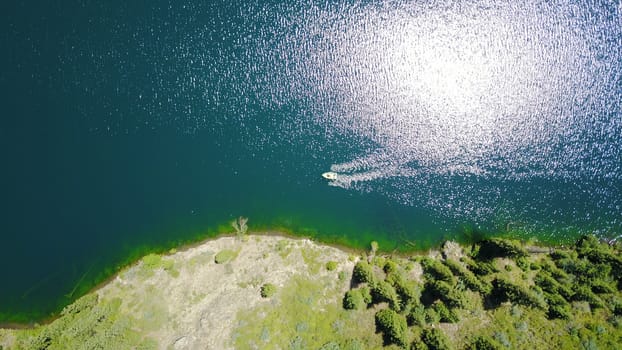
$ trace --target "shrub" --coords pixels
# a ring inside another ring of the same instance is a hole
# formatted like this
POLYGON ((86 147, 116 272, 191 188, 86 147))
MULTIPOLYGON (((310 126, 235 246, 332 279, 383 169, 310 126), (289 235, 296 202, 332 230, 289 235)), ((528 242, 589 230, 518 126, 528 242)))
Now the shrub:
POLYGON ((425 323, 430 324, 436 324, 440 322, 441 320, 440 316, 436 310, 432 308, 426 308, 425 311, 424 315, 425 319, 425 323))
MULTIPOLYGON (((570 265, 565 265, 565 263, 569 263, 569 261, 561 260, 557 262, 561 268, 557 266, 549 261, 543 261, 540 265, 542 270, 547 272, 557 280, 569 280, 569 275, 568 277, 567 271, 572 273, 570 265)), ((574 260, 573 263, 574 265, 574 260)))
POLYGON ((452 284, 456 282, 450 269, 439 261, 429 258, 424 258, 421 262, 424 271, 429 279, 441 280, 452 284))
POLYGON ((326 269, 329 271, 333 271, 337 269, 338 263, 334 261, 330 261, 326 263, 326 269))
POLYGON ((155 269, 160 267, 162 261, 162 257, 160 255, 154 254, 152 254, 154 253, 146 255, 143 259, 143 266, 147 269, 155 269))
POLYGON ((503 300, 508 300, 514 303, 544 310, 547 310, 547 304, 540 297, 530 290, 522 286, 516 285, 506 280, 498 278, 493 281, 493 294, 503 300))
POLYGON ((602 308, 603 304, 602 300, 597 296, 592 291, 589 287, 585 286, 579 286, 575 288, 575 292, 572 298, 573 301, 585 301, 589 303, 591 307, 596 308, 602 308))
POLYGON ((450 345, 449 340, 445 334, 439 329, 435 328, 427 328, 422 331, 421 340, 427 345, 430 350, 445 350, 452 349, 450 345))
POLYGON ((571 315, 570 304, 561 296, 557 294, 552 294, 546 293, 545 298, 549 306, 547 315, 549 319, 569 319, 571 315))
POLYGON ((405 318, 394 311, 389 309, 382 309, 375 314, 376 331, 382 332, 385 344, 396 344, 402 346, 406 346, 407 342, 406 336, 407 330, 407 324, 405 318))
POLYGON ((266 298, 268 298, 272 296, 276 293, 276 286, 272 284, 268 283, 262 286, 260 291, 261 297, 266 298))
POLYGON ((418 302, 421 295, 420 290, 416 286, 414 282, 406 280, 400 273, 396 272, 392 272, 387 277, 385 281, 394 287, 401 301, 401 305, 404 307, 414 302, 418 302))
POLYGON ((423 305, 420 304, 415 306, 409 311, 407 318, 408 322, 411 325, 424 327, 426 323, 426 310, 423 305))
POLYGON ((361 290, 357 289, 353 289, 346 292, 343 300, 343 305, 344 309, 351 310, 358 310, 366 308, 367 304, 364 299, 362 295, 361 290))
POLYGON ((452 309, 448 309, 445 305, 445 304, 439 301, 438 301, 433 304, 432 305, 432 309, 434 309, 438 315, 440 319, 440 322, 453 323, 455 323, 459 321, 459 319, 457 315, 452 309))
POLYGON ((98 302, 98 293, 89 293, 78 299, 71 304, 66 306, 61 312, 61 315, 66 315, 77 314, 83 311, 88 311, 92 309, 98 302))
POLYGON ((566 320, 570 318, 572 316, 570 308, 568 305, 551 305, 547 313, 547 317, 550 319, 561 319, 566 320))
POLYGON ((610 294, 615 293, 615 289, 605 282, 600 280, 597 280, 592 282, 591 288, 594 293, 601 294, 610 294))
POLYGON ((564 259, 576 259, 577 255, 575 251, 564 251, 556 250, 552 252, 549 255, 552 260, 556 261, 564 259))
POLYGON ((397 311, 400 309, 398 297, 395 288, 385 281, 379 281, 371 290, 372 299, 374 303, 388 302, 391 308, 397 311))
POLYGON ((499 342, 492 338, 487 336, 477 336, 469 345, 466 350, 498 350, 502 349, 502 345, 499 342))
POLYGON ((464 267, 454 260, 449 259, 445 261, 445 263, 454 275, 458 276, 464 283, 466 287, 474 291, 484 294, 489 294, 492 288, 492 286, 487 282, 482 281, 477 278, 474 273, 464 267))
POLYGON ((338 280, 341 281, 345 281, 347 277, 347 275, 346 271, 340 271, 338 274, 338 280))
POLYGON ((388 261, 387 259, 383 267, 383 271, 388 274, 394 272, 396 272, 398 268, 398 266, 394 261, 389 259, 388 261))
POLYGON ((465 296, 462 292, 457 290, 452 286, 445 282, 441 281, 432 281, 427 283, 426 284, 426 288, 424 293, 424 297, 425 301, 430 303, 435 300, 439 299, 446 303, 446 305, 452 308, 464 308, 468 305, 468 301, 465 296))
POLYGON ((611 303, 611 309, 614 315, 618 316, 622 316, 622 301, 621 301, 618 299, 614 299, 611 303))
POLYGON ((529 260, 525 257, 520 257, 516 259, 516 263, 517 265, 522 271, 527 272, 531 269, 531 264, 529 260))
POLYGON ((519 242, 496 238, 491 238, 479 242, 479 249, 476 257, 481 260, 490 260, 497 257, 505 257, 516 258, 529 256, 528 255, 527 251, 521 247, 519 242))
POLYGON ((232 260, 237 256, 237 252, 230 250, 225 249, 216 254, 215 259, 214 259, 216 264, 221 264, 226 263, 232 260))
POLYGON ((478 275, 483 276, 489 275, 498 271, 491 262, 485 261, 476 262, 468 258, 461 258, 461 261, 466 262, 467 268, 473 272, 478 275))
POLYGON ((372 241, 370 244, 371 250, 371 254, 375 254, 378 250, 379 249, 379 245, 377 241, 372 241))
POLYGON ((359 290, 363 299, 363 300, 367 306, 368 305, 372 303, 372 297, 370 288, 366 286, 362 286, 364 287, 359 288, 359 290))
POLYGON ((372 264, 381 268, 383 268, 386 262, 386 260, 384 257, 380 256, 374 256, 371 262, 372 264))
POLYGON ((354 282, 359 283, 367 283, 372 287, 375 283, 375 278, 372 266, 367 263, 368 262, 363 261, 359 261, 354 267, 353 274, 353 278, 354 282))
POLYGON ((541 288, 546 292, 554 294, 558 294, 567 299, 570 299, 573 293, 569 288, 561 284, 557 281, 551 277, 549 273, 545 271, 539 271, 536 275, 534 279, 535 284, 541 288))
POLYGON ((620 256, 608 251, 597 250, 593 250, 583 254, 586 258, 596 264, 604 265, 608 265, 612 274, 618 281, 622 280, 622 259, 620 256))
POLYGON ((412 343, 410 349, 411 350, 429 350, 428 346, 419 339, 415 339, 412 343))

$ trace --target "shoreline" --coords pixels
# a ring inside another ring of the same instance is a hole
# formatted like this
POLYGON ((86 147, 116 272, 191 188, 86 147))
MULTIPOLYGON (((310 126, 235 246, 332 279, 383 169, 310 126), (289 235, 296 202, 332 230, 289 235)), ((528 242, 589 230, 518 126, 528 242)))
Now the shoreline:
POLYGON ((114 348, 183 349, 206 348, 228 349, 287 348, 299 343, 298 348, 381 348, 392 342, 402 348, 431 341, 431 334, 456 348, 464 348, 478 342, 519 345, 525 330, 532 329, 541 348, 576 348, 580 342, 596 342, 606 347, 622 337, 622 284, 620 244, 613 246, 601 242, 594 236, 584 236, 571 247, 547 248, 500 238, 487 238, 471 246, 448 241, 438 248, 411 254, 381 251, 370 243, 370 250, 346 249, 277 231, 265 231, 244 235, 221 235, 162 253, 145 255, 63 309, 56 318, 45 324, 33 324, 28 327, 0 328, 0 348, 114 348), (569 329, 557 340, 547 335, 559 329, 569 329), (605 338, 597 329, 603 330, 608 334, 605 338), (580 328, 581 339, 575 336, 580 328), (378 317, 384 320, 380 327, 378 317))
MULTIPOLYGON (((151 254, 155 254, 164 257, 168 257, 181 252, 185 252, 224 238, 237 238, 236 234, 232 232, 225 232, 193 242, 185 243, 175 247, 156 253, 148 253, 138 257, 134 260, 119 266, 113 274, 93 286, 84 295, 96 292, 116 279, 118 275, 140 263, 144 257, 151 254)), ((346 245, 347 244, 334 243, 318 240, 312 237, 303 235, 298 235, 285 229, 251 231, 246 234, 247 237, 278 237, 296 241, 300 241, 307 240, 319 246, 334 248, 346 253, 357 255, 363 255, 367 254, 367 250, 346 245)), ((0 323, 0 329, 22 330, 35 328, 39 326, 48 325, 58 319, 62 310, 61 309, 52 316, 41 319, 36 319, 28 323, 12 322, 0 323)), ((408 249, 404 250, 400 250, 394 249, 390 251, 384 250, 380 246, 379 254, 389 254, 393 256, 404 258, 413 255, 420 255, 426 252, 441 250, 441 245, 418 249, 414 247, 410 241, 406 241, 408 249)), ((556 245, 548 244, 545 242, 537 242, 540 244, 534 245, 529 245, 543 251, 558 248, 565 248, 565 244, 556 245)), ((488 238, 499 237, 504 238, 506 235, 489 235, 488 238)), ((458 241, 457 243, 464 246, 472 244, 458 241)), ((65 306, 70 305, 83 296, 74 299, 65 306)))
MULTIPOLYGON (((177 247, 158 253, 148 253, 139 257, 133 261, 123 265, 118 269, 112 275, 98 283, 91 288, 83 295, 73 300, 67 305, 70 305, 83 296, 97 292, 111 283, 122 273, 140 264, 144 257, 151 254, 155 254, 162 257, 169 257, 179 253, 184 253, 222 239, 237 239, 237 234, 230 232, 228 233, 223 233, 194 242, 183 244, 177 247)), ((311 237, 305 236, 301 236, 279 230, 269 230, 267 231, 255 231, 249 232, 245 235, 249 241, 254 237, 273 237, 282 238, 293 241, 309 241, 317 245, 337 249, 345 253, 358 255, 366 253, 364 250, 355 248, 340 244, 319 242, 311 237)), ((27 330, 51 324, 61 316, 62 308, 53 316, 33 321, 27 324, 18 322, 0 323, 0 329, 17 330, 27 330)))
MULTIPOLYGON (((0 329, 0 344, 11 349, 9 337, 57 327, 67 321, 75 311, 64 311, 79 308, 85 303, 92 303, 95 297, 95 307, 109 308, 119 300, 123 300, 123 305, 108 318, 127 317, 134 319, 130 324, 141 329, 160 344, 173 344, 177 333, 196 327, 197 322, 203 324, 200 330, 192 332, 184 336, 187 341, 202 339, 206 336, 203 331, 206 322, 210 324, 209 330, 220 329, 220 333, 228 331, 238 312, 254 305, 261 305, 267 303, 259 294, 259 287, 266 283, 275 284, 278 288, 284 288, 297 278, 330 281, 327 286, 339 289, 339 293, 330 293, 335 297, 349 286, 343 281, 335 285, 337 272, 324 268, 329 261, 337 261, 342 271, 352 270, 354 262, 348 258, 359 253, 352 249, 346 250, 318 243, 308 238, 290 236, 278 231, 267 231, 248 234, 241 237, 234 235, 220 235, 161 254, 149 254, 128 265, 75 301, 47 322, 8 328, 4 324, 0 329), (233 251, 235 256, 228 261, 219 263, 218 252, 233 251), (140 310, 152 310, 154 317, 145 317, 140 310), (176 330, 171 324, 183 325, 176 330), (132 305, 143 305, 136 309, 132 305), (213 317, 221 319, 218 323, 213 317), (157 328, 159 332, 150 331, 157 328)), ((214 348, 229 348, 213 336, 210 341, 216 344, 214 348)))

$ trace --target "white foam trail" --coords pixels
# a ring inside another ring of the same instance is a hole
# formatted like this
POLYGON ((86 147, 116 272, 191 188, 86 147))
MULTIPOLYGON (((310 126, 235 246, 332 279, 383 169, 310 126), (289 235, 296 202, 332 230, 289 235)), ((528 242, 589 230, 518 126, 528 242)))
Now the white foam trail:
POLYGON ((353 185, 364 182, 395 177, 413 177, 421 174, 422 169, 412 169, 393 166, 383 166, 369 171, 354 173, 337 173, 337 178, 333 181, 329 182, 329 185, 349 189, 353 185))
POLYGON ((386 166, 390 165, 393 158, 392 155, 385 152, 380 153, 374 153, 355 159, 351 161, 338 164, 331 165, 331 171, 338 173, 344 173, 357 172, 362 171, 368 169, 377 169, 386 166))
POLYGON ((338 174, 336 180, 329 182, 330 185, 349 189, 354 184, 376 180, 398 177, 413 177, 420 176, 422 172, 453 175, 458 174, 470 174, 480 176, 484 176, 489 174, 488 170, 483 169, 477 165, 465 164, 445 164, 437 166, 430 166, 415 168, 411 168, 406 166, 390 164, 388 161, 384 161, 384 154, 382 160, 374 161, 376 157, 368 156, 356 159, 350 162, 332 165, 330 170, 338 174), (363 168, 370 169, 363 171, 358 171, 363 168))

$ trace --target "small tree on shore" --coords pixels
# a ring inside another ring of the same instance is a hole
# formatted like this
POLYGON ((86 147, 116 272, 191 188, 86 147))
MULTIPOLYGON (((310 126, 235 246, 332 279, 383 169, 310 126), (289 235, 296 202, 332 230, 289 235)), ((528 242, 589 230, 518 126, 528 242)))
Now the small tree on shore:
POLYGON ((240 216, 239 218, 231 222, 232 227, 234 228, 238 237, 239 238, 243 239, 246 234, 248 229, 247 224, 248 218, 247 218, 240 216))

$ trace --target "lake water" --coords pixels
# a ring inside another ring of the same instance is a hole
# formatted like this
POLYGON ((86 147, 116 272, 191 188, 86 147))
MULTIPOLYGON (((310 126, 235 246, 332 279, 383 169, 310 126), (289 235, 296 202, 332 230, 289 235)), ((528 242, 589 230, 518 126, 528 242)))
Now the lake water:
POLYGON ((0 60, 1 117, 0 132, 0 214, 2 238, 0 304, 0 321, 40 319, 77 297, 136 255, 217 234, 236 216, 248 216, 250 229, 280 228, 322 240, 366 248, 373 238, 386 250, 428 247, 447 238, 465 239, 482 234, 502 234, 551 242, 569 242, 579 234, 592 232, 610 239, 622 234, 622 7, 619 1, 456 1, 445 3, 422 1, 142 1, 118 2, 65 1, 40 4, 13 1, 1 3, 0 60), (319 174, 331 170, 337 173, 337 180, 328 184, 319 174))

